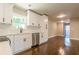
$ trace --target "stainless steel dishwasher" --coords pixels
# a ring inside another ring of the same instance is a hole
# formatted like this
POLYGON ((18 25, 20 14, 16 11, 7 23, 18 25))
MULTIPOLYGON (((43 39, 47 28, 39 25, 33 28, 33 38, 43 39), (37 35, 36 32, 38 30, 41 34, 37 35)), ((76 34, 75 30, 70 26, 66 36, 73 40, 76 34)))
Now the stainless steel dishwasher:
POLYGON ((32 33, 32 47, 38 46, 39 45, 40 33, 32 33))

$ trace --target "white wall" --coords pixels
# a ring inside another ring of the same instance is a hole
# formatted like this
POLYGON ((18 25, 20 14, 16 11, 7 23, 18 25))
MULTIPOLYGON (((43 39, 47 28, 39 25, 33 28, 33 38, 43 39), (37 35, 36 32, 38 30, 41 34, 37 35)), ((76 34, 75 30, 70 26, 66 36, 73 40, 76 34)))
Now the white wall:
MULTIPOLYGON (((63 27, 64 27, 62 22, 58 21, 57 20, 50 17, 49 17, 48 21, 49 19, 48 24, 48 37, 51 38, 49 37, 60 36, 64 36, 64 31, 63 27)), ((59 20, 59 19, 58 18, 58 20, 59 20)))
POLYGON ((48 21, 48 37, 50 38, 56 36, 57 26, 56 20, 55 22, 53 19, 49 18, 48 21))
POLYGON ((70 23, 70 27, 71 39, 79 39, 79 19, 71 19, 70 23))
POLYGON ((19 33, 19 29, 14 28, 12 25, 6 26, 8 25, 0 25, 0 36, 4 35, 13 34, 19 33))
POLYGON ((62 27, 64 27, 62 22, 58 21, 60 22, 57 22, 57 31, 56 35, 59 36, 63 36, 64 34, 64 28, 62 27))

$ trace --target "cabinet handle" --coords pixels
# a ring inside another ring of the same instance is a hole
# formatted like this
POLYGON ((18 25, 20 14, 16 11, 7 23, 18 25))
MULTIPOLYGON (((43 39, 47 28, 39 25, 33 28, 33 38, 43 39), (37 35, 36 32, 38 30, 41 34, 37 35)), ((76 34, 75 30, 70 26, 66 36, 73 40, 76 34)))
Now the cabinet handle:
POLYGON ((11 18, 11 22, 12 24, 12 20, 11 18))
POLYGON ((24 43, 26 40, 26 38, 24 38, 24 43))
POLYGON ((3 22, 5 22, 5 18, 3 18, 3 22))
POLYGON ((39 23, 38 26, 39 29, 41 27, 39 23))
POLYGON ((31 24, 34 25, 34 23, 31 24))
POLYGON ((43 34, 41 36, 43 39, 43 34))
POLYGON ((47 28, 47 23, 46 25, 46 30, 47 28))
POLYGON ((23 31, 22 27, 20 30, 20 33, 24 32, 23 31))

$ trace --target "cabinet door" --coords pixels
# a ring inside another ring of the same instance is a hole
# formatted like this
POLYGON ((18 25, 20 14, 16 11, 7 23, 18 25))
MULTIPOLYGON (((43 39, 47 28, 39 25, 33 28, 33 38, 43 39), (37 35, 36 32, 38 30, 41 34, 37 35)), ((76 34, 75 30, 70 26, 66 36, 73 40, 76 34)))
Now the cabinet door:
POLYGON ((41 45, 43 42, 43 33, 40 33, 40 40, 39 41, 41 45))
POLYGON ((3 22, 3 11, 4 11, 3 7, 3 3, 0 3, 0 22, 3 22))
POLYGON ((40 33, 40 44, 44 43, 48 41, 48 34, 46 33, 40 33))
POLYGON ((14 53, 14 36, 12 35, 8 35, 10 36, 6 36, 10 39, 11 43, 10 45, 12 52, 13 55, 14 53))
POLYGON ((21 35, 16 35, 14 41, 15 45, 14 43, 15 51, 15 53, 22 52, 24 49, 24 44, 23 39, 21 35))
POLYGON ((10 24, 11 24, 12 20, 12 14, 13 10, 12 12, 13 8, 13 4, 7 3, 5 3, 4 6, 4 22, 10 24))
POLYGON ((44 15, 41 17, 40 26, 41 24, 41 33, 42 31, 40 38, 40 43, 43 43, 47 41, 48 39, 48 17, 44 15))
POLYGON ((27 12, 27 26, 31 25, 30 20, 30 14, 31 14, 29 10, 27 12))
POLYGON ((37 14, 35 14, 36 18, 35 16, 35 24, 37 27, 39 23, 40 25, 40 20, 41 16, 37 14))
POLYGON ((24 45, 25 49, 27 49, 31 48, 32 44, 32 34, 25 34, 24 37, 25 38, 24 45))
POLYGON ((33 26, 38 26, 39 19, 40 17, 38 16, 41 16, 29 10, 27 12, 27 24, 33 26))
POLYGON ((29 25, 34 26, 34 20, 33 13, 32 12, 28 10, 27 13, 27 23, 28 27, 29 25))

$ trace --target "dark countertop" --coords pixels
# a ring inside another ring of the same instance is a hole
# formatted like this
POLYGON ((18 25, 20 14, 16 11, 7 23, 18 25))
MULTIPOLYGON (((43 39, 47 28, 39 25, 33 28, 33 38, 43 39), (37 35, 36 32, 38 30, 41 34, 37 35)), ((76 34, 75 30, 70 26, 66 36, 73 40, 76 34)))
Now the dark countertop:
POLYGON ((0 36, 0 42, 7 41, 8 41, 8 38, 5 36, 0 36))

